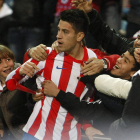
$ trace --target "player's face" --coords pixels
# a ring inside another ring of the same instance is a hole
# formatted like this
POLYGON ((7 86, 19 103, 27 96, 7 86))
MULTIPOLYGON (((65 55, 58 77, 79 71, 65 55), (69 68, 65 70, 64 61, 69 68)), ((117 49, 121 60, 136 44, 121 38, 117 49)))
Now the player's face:
POLYGON ((5 60, 5 58, 0 60, 0 80, 5 80, 9 73, 13 70, 14 64, 13 60, 11 58, 7 57, 5 60))
POLYGON ((130 54, 128 51, 124 53, 124 55, 123 53, 119 59, 118 57, 116 64, 111 71, 111 75, 112 74, 119 77, 123 79, 130 79, 136 71, 132 71, 133 66, 134 68, 135 62, 135 61, 132 55, 130 55, 130 54))
POLYGON ((140 34, 136 37, 138 38, 134 41, 134 45, 132 46, 140 48, 140 34))
POLYGON ((72 25, 65 21, 60 20, 59 24, 58 25, 58 33, 56 37, 57 37, 58 45, 58 50, 61 52, 67 52, 68 54, 72 54, 73 51, 74 53, 77 43, 77 34, 76 34, 74 29, 73 29, 72 25))

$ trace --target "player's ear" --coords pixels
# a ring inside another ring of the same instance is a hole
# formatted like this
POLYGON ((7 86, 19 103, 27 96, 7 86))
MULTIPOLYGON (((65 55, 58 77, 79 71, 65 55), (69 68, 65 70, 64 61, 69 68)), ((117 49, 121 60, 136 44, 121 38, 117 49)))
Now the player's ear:
POLYGON ((78 42, 82 41, 85 35, 83 32, 79 32, 77 35, 77 40, 78 42))

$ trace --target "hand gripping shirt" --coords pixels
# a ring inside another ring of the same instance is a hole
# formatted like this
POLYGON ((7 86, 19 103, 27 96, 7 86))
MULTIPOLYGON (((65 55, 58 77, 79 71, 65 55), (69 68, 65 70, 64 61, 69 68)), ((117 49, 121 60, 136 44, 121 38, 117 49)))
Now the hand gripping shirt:
MULTIPOLYGON (((78 124, 75 118, 68 113, 67 110, 62 107, 61 106, 59 102, 54 98, 45 96, 43 100, 37 102, 34 107, 33 111, 27 123, 23 129, 27 134, 28 132, 31 136, 32 135, 40 140, 80 140, 81 138, 81 131, 80 133, 81 124, 78 124)), ((48 58, 44 61, 39 62, 33 59, 29 59, 28 61, 35 63, 39 69, 39 71, 34 74, 39 75, 38 82, 39 83, 43 82, 45 80, 51 80, 56 84, 58 88, 66 92, 70 92, 74 94, 81 99, 85 95, 88 90, 84 84, 76 78, 80 76, 80 65, 84 62, 82 61, 86 61, 90 58, 93 57, 97 58, 97 55, 91 50, 85 47, 84 48, 84 55, 83 60, 77 60, 72 57, 64 52, 57 54, 56 51, 51 48, 47 47, 48 58)), ((21 83, 28 79, 28 76, 21 76, 19 73, 20 66, 19 68, 9 74, 6 80, 7 81, 13 78, 20 83, 21 83)), ((23 65, 27 63, 26 61, 23 65)))

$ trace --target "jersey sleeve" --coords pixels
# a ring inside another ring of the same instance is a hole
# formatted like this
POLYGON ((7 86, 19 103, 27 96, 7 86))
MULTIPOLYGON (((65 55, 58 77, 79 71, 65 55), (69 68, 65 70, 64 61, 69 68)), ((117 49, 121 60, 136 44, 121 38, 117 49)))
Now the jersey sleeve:
POLYGON ((106 54, 106 53, 101 51, 98 49, 90 49, 96 53, 98 59, 102 59, 106 60, 107 64, 107 70, 111 70, 115 65, 117 60, 120 56, 118 54, 110 55, 106 54))
POLYGON ((15 70, 13 71, 7 76, 6 81, 6 82, 10 80, 10 79, 14 79, 19 83, 21 83, 27 80, 28 79, 30 78, 26 75, 20 75, 19 71, 21 67, 22 66, 26 64, 27 62, 31 62, 35 64, 36 64, 39 69, 39 71, 35 71, 35 73, 33 74, 39 73, 44 67, 43 68, 45 61, 41 61, 39 62, 31 58, 32 59, 30 59, 15 70))

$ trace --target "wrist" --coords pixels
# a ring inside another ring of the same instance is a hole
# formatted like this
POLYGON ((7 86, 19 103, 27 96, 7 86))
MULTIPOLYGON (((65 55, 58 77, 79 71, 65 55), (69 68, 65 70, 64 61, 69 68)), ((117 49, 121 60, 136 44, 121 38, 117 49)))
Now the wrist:
POLYGON ((58 97, 57 96, 60 91, 58 88, 56 92, 55 91, 54 97, 58 97))
POLYGON ((29 58, 31 58, 30 54, 31 48, 30 48, 28 49, 27 50, 27 54, 29 58))
POLYGON ((107 64, 106 60, 102 59, 101 59, 103 62, 103 70, 107 70, 107 64))

